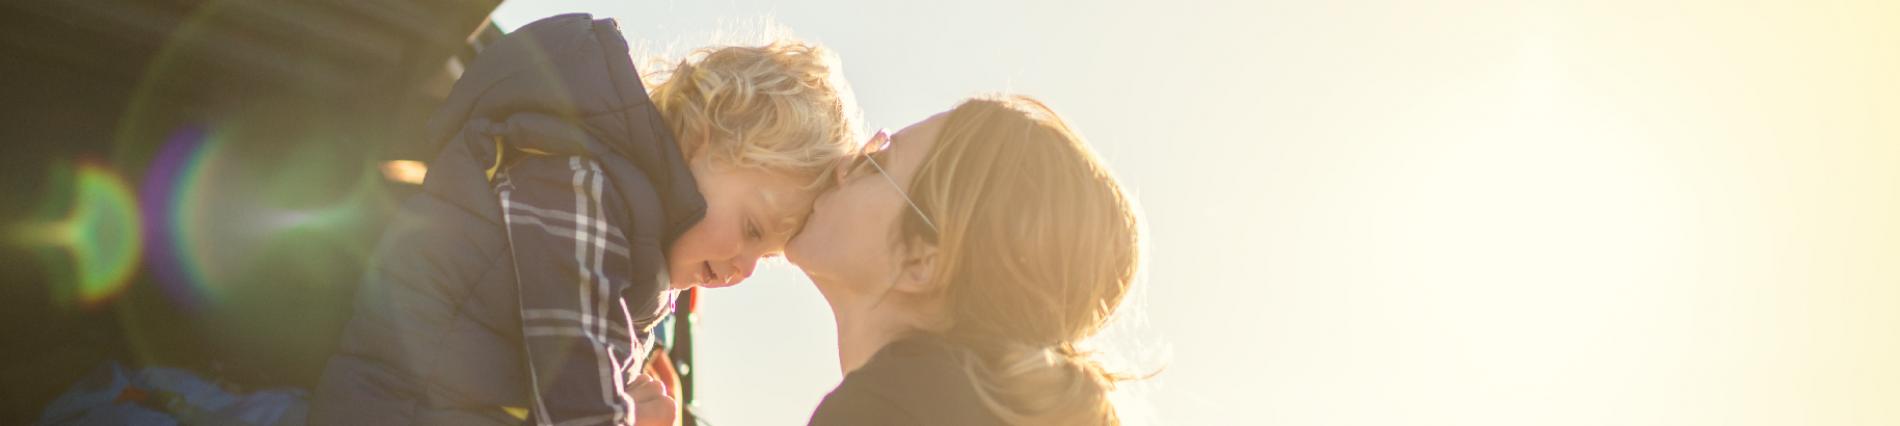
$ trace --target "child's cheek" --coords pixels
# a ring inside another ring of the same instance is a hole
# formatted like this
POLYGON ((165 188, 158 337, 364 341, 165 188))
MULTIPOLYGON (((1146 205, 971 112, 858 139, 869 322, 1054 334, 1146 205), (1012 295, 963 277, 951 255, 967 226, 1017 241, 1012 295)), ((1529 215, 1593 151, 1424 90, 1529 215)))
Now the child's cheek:
POLYGON ((695 225, 677 239, 667 251, 667 256, 670 262, 676 266, 684 264, 697 263, 705 259, 698 259, 700 250, 697 248, 700 244, 701 225, 695 225))
POLYGON ((708 220, 703 220, 691 228, 676 241, 669 253, 669 258, 680 264, 687 264, 696 268, 698 263, 715 260, 720 257, 719 248, 723 246, 723 241, 730 239, 726 235, 731 233, 716 224, 709 215, 708 220))

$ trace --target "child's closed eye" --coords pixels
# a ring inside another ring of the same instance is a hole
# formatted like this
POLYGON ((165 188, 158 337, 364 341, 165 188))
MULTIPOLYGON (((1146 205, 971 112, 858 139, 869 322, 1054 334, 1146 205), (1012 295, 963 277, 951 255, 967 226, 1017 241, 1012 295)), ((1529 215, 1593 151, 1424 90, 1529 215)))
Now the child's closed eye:
POLYGON ((757 241, 763 239, 763 233, 753 220, 747 219, 744 223, 743 227, 746 238, 750 241, 757 241))

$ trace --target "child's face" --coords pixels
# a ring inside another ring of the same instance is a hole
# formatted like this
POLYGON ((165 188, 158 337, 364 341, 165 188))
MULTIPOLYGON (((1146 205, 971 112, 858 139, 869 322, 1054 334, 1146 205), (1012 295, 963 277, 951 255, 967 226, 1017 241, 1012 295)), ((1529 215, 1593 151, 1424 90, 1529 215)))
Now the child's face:
POLYGON ((796 233, 811 209, 814 193, 800 188, 809 180, 740 167, 717 165, 702 158, 695 158, 690 168, 708 205, 704 218, 687 231, 668 248, 667 259, 671 287, 677 289, 701 286, 717 288, 738 284, 751 275, 759 258, 779 255, 790 237, 796 233))

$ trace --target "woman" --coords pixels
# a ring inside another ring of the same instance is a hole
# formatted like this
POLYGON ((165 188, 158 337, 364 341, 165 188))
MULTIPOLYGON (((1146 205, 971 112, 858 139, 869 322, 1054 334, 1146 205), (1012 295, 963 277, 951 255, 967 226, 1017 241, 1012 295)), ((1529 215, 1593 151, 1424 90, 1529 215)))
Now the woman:
POLYGON ((1073 130, 1044 104, 1024 96, 975 99, 889 136, 879 131, 861 155, 837 169, 835 188, 819 197, 803 231, 788 245, 786 256, 808 274, 830 304, 837 323, 840 359, 846 378, 817 408, 810 424, 1119 424, 1107 394, 1121 378, 1108 372, 1076 344, 1094 335, 1112 315, 1131 285, 1138 263, 1137 223, 1131 204, 1113 177, 1073 130))

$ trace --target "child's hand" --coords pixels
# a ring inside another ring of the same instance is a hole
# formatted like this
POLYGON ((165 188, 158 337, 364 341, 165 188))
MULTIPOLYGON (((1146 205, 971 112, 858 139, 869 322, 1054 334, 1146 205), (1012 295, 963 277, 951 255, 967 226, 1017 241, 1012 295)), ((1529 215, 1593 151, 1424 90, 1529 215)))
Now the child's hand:
POLYGON ((667 392, 663 383, 647 375, 641 374, 632 382, 630 393, 635 403, 634 426, 671 426, 675 425, 677 406, 675 401, 667 392))

